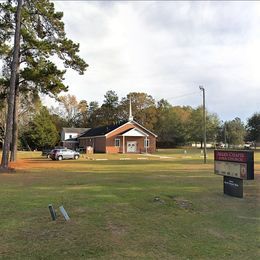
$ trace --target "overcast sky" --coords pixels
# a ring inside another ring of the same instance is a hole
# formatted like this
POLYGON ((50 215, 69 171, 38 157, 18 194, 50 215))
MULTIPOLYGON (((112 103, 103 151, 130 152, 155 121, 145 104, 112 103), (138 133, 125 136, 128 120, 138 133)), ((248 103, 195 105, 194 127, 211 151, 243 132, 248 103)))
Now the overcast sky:
POLYGON ((54 1, 56 9, 64 12, 65 29, 69 38, 76 42, 80 43, 80 55, 90 65, 84 76, 80 76, 75 71, 67 71, 66 82, 70 87, 69 93, 76 95, 79 100, 96 101, 103 102, 105 92, 112 89, 117 93, 120 99, 130 92, 145 92, 151 95, 157 100, 165 98, 173 105, 188 105, 195 107, 201 104, 202 97, 199 85, 205 86, 206 92, 206 106, 209 111, 217 113, 222 120, 230 120, 236 117, 245 120, 255 112, 260 110, 260 2, 241 2, 227 1, 214 2, 206 1, 200 2, 138 1, 128 2, 118 1, 114 2, 62 1, 54 1))

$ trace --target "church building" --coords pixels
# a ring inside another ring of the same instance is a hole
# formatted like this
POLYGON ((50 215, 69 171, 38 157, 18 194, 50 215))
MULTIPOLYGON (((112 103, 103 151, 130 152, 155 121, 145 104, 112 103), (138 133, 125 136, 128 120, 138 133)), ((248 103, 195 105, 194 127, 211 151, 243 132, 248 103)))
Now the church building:
POLYGON ((131 102, 130 100, 129 117, 128 121, 115 125, 103 126, 86 130, 86 131, 77 137, 78 147, 87 151, 92 150, 93 152, 108 153, 154 153, 156 150, 156 141, 157 135, 155 134, 138 123, 133 119, 131 106, 131 102))

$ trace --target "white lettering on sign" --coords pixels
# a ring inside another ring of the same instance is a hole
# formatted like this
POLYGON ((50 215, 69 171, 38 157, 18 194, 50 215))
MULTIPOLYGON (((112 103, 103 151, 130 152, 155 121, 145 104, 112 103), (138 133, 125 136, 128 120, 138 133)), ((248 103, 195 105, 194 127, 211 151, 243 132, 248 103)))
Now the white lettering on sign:
POLYGON ((231 185, 229 186, 239 187, 239 185, 233 182, 224 181, 224 184, 231 185))

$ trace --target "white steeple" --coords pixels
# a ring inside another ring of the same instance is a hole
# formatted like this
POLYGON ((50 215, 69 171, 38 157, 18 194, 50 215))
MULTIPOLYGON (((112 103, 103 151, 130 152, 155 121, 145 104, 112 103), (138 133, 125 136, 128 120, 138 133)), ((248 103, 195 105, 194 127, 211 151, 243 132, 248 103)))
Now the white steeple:
POLYGON ((132 110, 131 102, 131 98, 130 96, 129 110, 129 119, 127 120, 132 121, 133 121, 132 110))

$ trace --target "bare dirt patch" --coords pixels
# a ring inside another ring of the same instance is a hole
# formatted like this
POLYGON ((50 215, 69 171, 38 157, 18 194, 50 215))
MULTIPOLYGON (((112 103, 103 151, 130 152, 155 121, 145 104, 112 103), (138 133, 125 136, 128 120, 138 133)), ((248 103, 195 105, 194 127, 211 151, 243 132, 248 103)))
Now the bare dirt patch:
POLYGON ((24 160, 19 160, 16 162, 10 162, 10 167, 14 168, 17 170, 24 170, 29 169, 27 170, 34 169, 63 169, 67 166, 71 165, 70 161, 63 161, 61 162, 43 159, 22 159, 24 160))
POLYGON ((111 233, 112 236, 112 240, 117 243, 120 243, 122 237, 127 234, 125 226, 116 224, 111 221, 108 221, 107 225, 108 229, 111 233))
POLYGON ((30 168, 30 167, 27 161, 25 160, 19 160, 16 162, 10 162, 10 164, 9 164, 11 168, 18 169, 26 169, 30 168))
POLYGON ((184 209, 189 210, 193 210, 193 203, 189 200, 185 199, 181 197, 177 197, 169 195, 168 197, 173 200, 178 207, 184 209))

